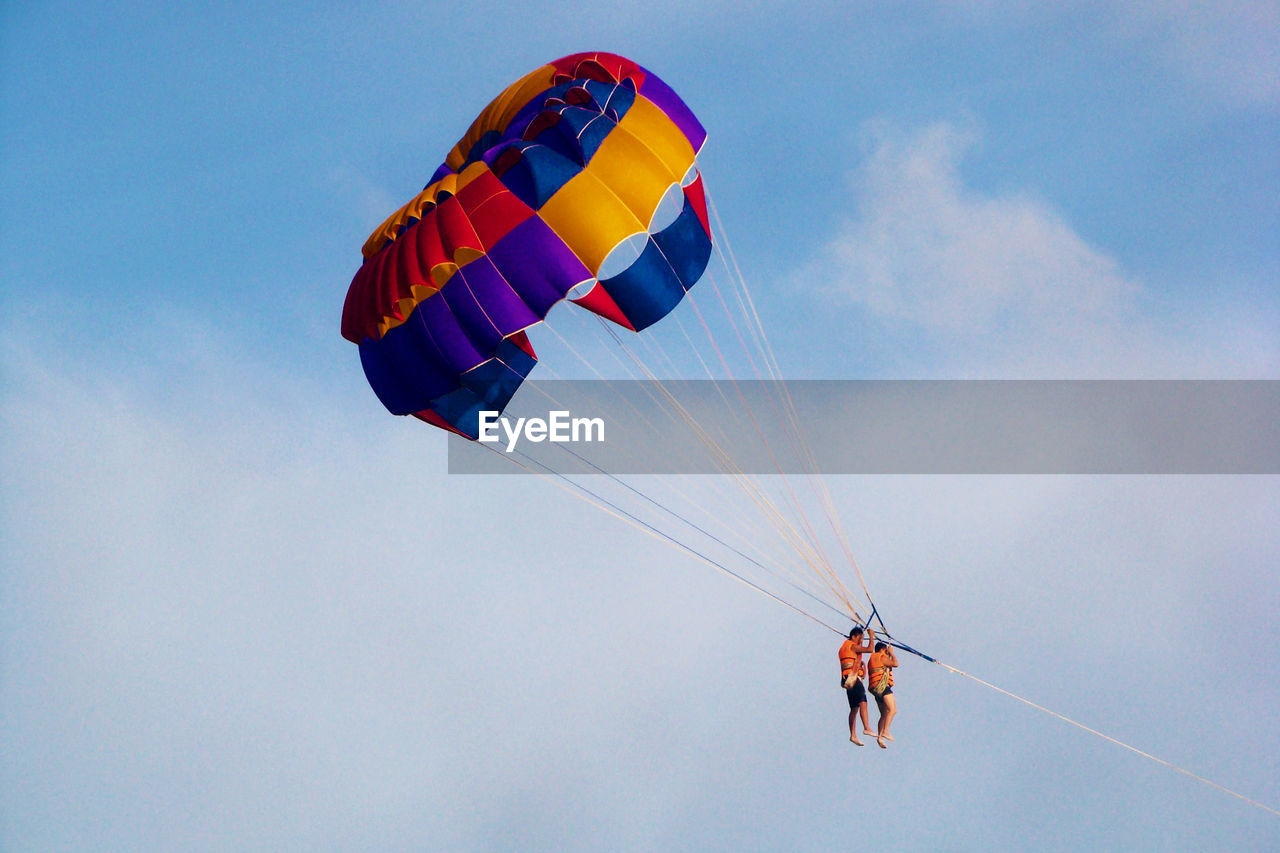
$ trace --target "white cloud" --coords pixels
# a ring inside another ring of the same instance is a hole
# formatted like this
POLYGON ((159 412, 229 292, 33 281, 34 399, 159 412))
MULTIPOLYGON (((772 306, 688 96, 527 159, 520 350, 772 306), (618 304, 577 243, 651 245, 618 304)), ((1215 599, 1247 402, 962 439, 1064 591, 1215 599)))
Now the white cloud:
MULTIPOLYGON (((0 649, 1 799, 17 811, 0 837, 0 846, 146 847, 241 846, 299 849, 351 838, 345 846, 422 848, 406 841, 425 826, 435 849, 513 846, 540 812, 572 825, 571 814, 615 815, 611 827, 638 836, 673 807, 689 782, 655 785, 646 771, 619 775, 616 767, 680 767, 696 780, 685 749, 655 759, 648 751, 653 738, 684 744, 706 729, 707 689, 692 688, 718 660, 732 605, 704 613, 710 595, 736 600, 732 584, 674 559, 666 548, 607 520, 533 477, 444 478, 444 435, 408 419, 389 418, 367 392, 359 409, 344 406, 341 394, 303 399, 291 377, 254 363, 221 335, 205 333, 184 349, 185 328, 139 359, 117 352, 93 358, 17 332, 4 337, 0 522, 0 649), (679 692, 678 723, 654 713, 679 692), (165 387, 180 371, 182 388, 165 387)), ((560 847, 557 825, 540 829, 546 847, 560 847)))
POLYGON ((855 295, 877 312, 955 333, 989 333, 998 325, 1004 311, 1015 304, 1039 320, 1066 315, 1095 316, 1125 303, 1137 287, 1121 274, 1115 261, 1089 246, 1049 207, 1029 197, 988 197, 963 187, 958 168, 963 153, 976 142, 974 132, 939 122, 908 140, 881 129, 875 150, 861 168, 858 218, 847 222, 831 248, 837 262, 861 284, 855 295))
MULTIPOLYGON (((25 347, 6 336, 1 468, 4 563, 0 568, 0 736, 6 844, 16 848, 551 849, 764 848, 825 849, 832 835, 865 828, 848 814, 849 773, 860 773, 885 791, 890 832, 920 846, 954 831, 955 814, 976 803, 1008 839, 1057 817, 1043 803, 1135 784, 1171 785, 1130 821, 1145 838, 1206 795, 1171 774, 1146 775, 1126 755, 916 660, 903 665, 901 735, 891 754, 854 752, 843 736, 844 698, 834 687, 834 638, 778 605, 528 477, 442 477, 444 447, 425 426, 385 416, 369 394, 353 407, 334 389, 294 401, 291 376, 274 376, 213 334, 179 357, 186 389, 177 404, 144 358, 131 368, 116 354, 62 351, 45 341, 25 347), (1030 792, 1008 781, 1023 763, 1049 762, 1030 792), (1001 750, 971 732, 977 720, 999 732, 1001 750), (985 785, 958 795, 945 787, 978 776, 985 785)), ((955 664, 1124 736, 1266 798, 1275 746, 1257 742, 1274 705, 1273 588, 1263 567, 1273 560, 1274 479, 1000 478, 845 478, 833 486, 873 592, 896 631, 955 664), (1181 625, 1194 619, 1253 651, 1222 662, 1220 694, 1238 705, 1234 729, 1194 702, 1168 703, 1169 684, 1183 684, 1189 672, 1181 625), (1085 680, 1101 654, 1126 677, 1125 703, 1092 705, 1085 680), (1225 730, 1212 741, 1183 736, 1212 725, 1225 730), (1221 754, 1240 766, 1204 766, 1221 754)), ((1264 830, 1239 809, 1229 831, 1234 842, 1264 830)), ((991 838, 985 823, 962 836, 991 838)))
POLYGON ((915 348, 923 341, 933 345, 927 369, 938 375, 1045 378, 1135 378, 1257 375, 1275 364, 1276 337, 1252 327, 1248 317, 1221 318, 1224 323, 1195 333, 1164 328, 1148 315, 1143 287, 1115 256, 1085 239, 1047 202, 1023 193, 985 193, 966 184, 959 165, 981 136, 973 125, 939 122, 908 135, 882 123, 868 126, 869 153, 853 176, 853 210, 803 277, 862 305, 889 335, 899 334, 915 348))

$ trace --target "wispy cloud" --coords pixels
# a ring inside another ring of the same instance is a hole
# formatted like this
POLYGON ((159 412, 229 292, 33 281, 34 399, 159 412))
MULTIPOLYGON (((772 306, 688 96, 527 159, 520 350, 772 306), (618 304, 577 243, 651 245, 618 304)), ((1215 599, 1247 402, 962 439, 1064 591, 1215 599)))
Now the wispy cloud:
MULTIPOLYGON (((834 636, 651 538, 587 509, 535 477, 443 477, 443 444, 434 430, 386 415, 363 388, 355 406, 340 381, 305 392, 213 330, 183 351, 169 339, 139 343, 141 359, 109 349, 66 352, 56 343, 11 328, 0 347, 0 477, 16 487, 0 491, 0 676, 0 799, 9 805, 0 846, 183 849, 197 847, 437 849, 576 849, 752 846, 823 850, 831 814, 845 807, 850 768, 883 780, 901 826, 933 779, 990 776, 984 807, 1009 836, 1036 829, 1043 797, 1071 798, 1078 775, 1047 772, 1039 787, 1008 783, 1033 756, 1052 761, 1073 743, 1058 725, 913 660, 903 667, 903 735, 890 756, 854 754, 842 731, 847 708, 834 685, 834 636), (161 357, 181 366, 183 394, 156 379, 161 357), (971 735, 975 716, 1000 731, 1001 750, 971 735)), ((944 478, 847 478, 832 485, 883 616, 919 646, 1088 722, 1200 767, 1221 754, 1240 765, 1219 775, 1267 799, 1274 744, 1257 741, 1275 704, 1269 575, 1276 496, 1272 479, 944 478), (1228 630, 1253 652, 1223 662, 1223 695, 1240 713, 1220 736, 1185 744, 1184 731, 1204 725, 1203 710, 1184 702, 1170 719, 1167 692, 1187 670, 1179 638, 1193 617, 1209 637, 1228 630), (1077 688, 1101 654, 1136 678, 1122 708, 1088 706, 1077 688), (990 654, 991 625, 1010 654, 990 654)), ((1115 764, 1103 792, 1142 777, 1104 745, 1085 744, 1090 767, 1115 764)), ((1200 791, 1177 788, 1138 831, 1152 833, 1200 791)), ((925 836, 947 837, 954 815, 926 810, 925 836)), ((746 500, 715 505, 720 513, 748 518, 746 500)))
POLYGON ((860 282, 849 291, 877 312, 949 331, 990 332, 1013 303, 1038 316, 1093 315, 1130 299, 1137 286, 1123 275, 1114 259, 1087 244, 1054 210, 1030 197, 987 196, 963 186, 957 165, 976 140, 976 131, 940 122, 909 138, 878 127, 875 148, 858 173, 860 195, 856 218, 847 221, 830 247, 833 257, 860 282))
MULTIPOLYGON (((569 801, 585 804, 598 754, 644 764, 645 731, 664 730, 665 718, 620 735, 611 724, 616 713, 636 718, 670 691, 673 668, 632 664, 626 685, 616 684, 617 653, 605 638, 640 635, 655 613, 692 620, 700 601, 672 602, 661 571, 614 580, 601 570, 599 536, 565 537, 558 528, 576 504, 536 478, 443 479, 443 434, 406 419, 389 418, 369 393, 347 408, 343 392, 307 396, 213 330, 185 349, 170 339, 140 344, 143 357, 100 350, 92 360, 11 328, 0 350, 0 479, 18 486, 0 493, 0 636, 0 739, 7 757, 0 785, 15 818, 0 834, 0 845, 41 832, 50 845, 182 847, 211 830, 278 850, 342 839, 353 810, 381 812, 397 837, 423 821, 458 847, 510 846, 536 815, 569 801), (216 801, 228 825, 210 830, 198 802, 216 801), (184 376, 177 392, 163 373, 177 368, 184 376), (576 730, 565 732, 564 714, 574 713, 576 730), (617 692, 607 704, 595 700, 601 690, 617 692)), ((692 657, 698 669, 727 630, 727 615, 703 614, 704 633, 649 639, 645 648, 663 662, 692 657)), ((663 815, 677 806, 677 794, 642 777, 598 793, 597 812, 617 798, 663 815)), ((671 561, 662 545, 638 542, 658 560, 671 561)), ((704 586, 722 592, 723 581, 707 575, 704 586)), ((623 527, 608 542, 630 542, 623 527)))
POLYGON ((965 183, 960 164, 982 136, 975 124, 940 121, 911 134, 880 122, 867 126, 868 154, 852 177, 852 212, 840 223, 815 262, 803 271, 805 277, 860 305, 884 327, 932 344, 942 358, 930 367, 964 375, 1051 377, 1152 377, 1256 374, 1275 361, 1275 336, 1165 330, 1144 306, 1144 287, 1115 254, 1086 240, 1053 205, 1028 193, 983 191, 965 183), (1247 341, 1246 352, 1224 346, 1228 340, 1247 341))

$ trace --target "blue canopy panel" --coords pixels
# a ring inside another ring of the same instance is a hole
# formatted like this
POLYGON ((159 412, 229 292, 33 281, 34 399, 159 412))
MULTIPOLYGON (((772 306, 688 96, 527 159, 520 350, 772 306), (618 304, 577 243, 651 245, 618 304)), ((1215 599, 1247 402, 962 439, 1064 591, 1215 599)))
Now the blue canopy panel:
MULTIPOLYGON (((668 314, 680 301, 705 270, 711 255, 712 243, 693 200, 686 195, 681 212, 672 224, 650 236, 639 257, 622 272, 599 281, 599 285, 610 298, 632 329, 641 331, 668 314)), ((577 300, 591 308, 589 300, 577 300)))
POLYGON ((517 338, 505 340, 498 348, 494 357, 461 375, 461 387, 434 399, 422 410, 412 413, 435 424, 433 414, 455 431, 471 439, 477 438, 479 433, 479 416, 482 411, 502 413, 521 384, 536 364, 536 358, 522 333, 517 338))

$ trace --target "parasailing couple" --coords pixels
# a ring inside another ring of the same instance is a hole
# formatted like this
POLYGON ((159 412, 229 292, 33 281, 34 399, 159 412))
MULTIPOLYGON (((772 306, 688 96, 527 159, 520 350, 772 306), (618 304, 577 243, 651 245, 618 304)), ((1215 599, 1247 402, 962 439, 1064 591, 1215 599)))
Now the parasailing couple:
POLYGON ((841 685, 846 691, 850 708, 848 720, 851 742, 859 746, 864 745, 857 735, 857 721, 860 716, 863 727, 863 734, 875 738, 880 748, 886 748, 886 741, 894 740, 889 733, 889 726, 896 712, 896 702, 892 689, 893 681, 892 670, 899 665, 892 648, 884 642, 877 642, 872 629, 855 626, 840 647, 841 685), (880 713, 877 730, 873 732, 869 726, 866 693, 868 688, 875 699, 880 713), (864 666, 862 655, 867 653, 871 654, 864 666), (862 679, 866 674, 868 684, 864 687, 862 679))

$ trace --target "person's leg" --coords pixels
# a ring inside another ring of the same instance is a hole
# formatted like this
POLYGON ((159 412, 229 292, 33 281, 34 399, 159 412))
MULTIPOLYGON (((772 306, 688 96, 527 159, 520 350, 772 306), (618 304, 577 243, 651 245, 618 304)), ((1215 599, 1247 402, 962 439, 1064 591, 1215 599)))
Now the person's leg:
POLYGON ((856 727, 858 700, 854 690, 846 688, 846 692, 850 709, 848 717, 848 721, 850 733, 850 741, 856 745, 862 746, 863 742, 857 737, 856 727))
POLYGON ((868 705, 865 699, 859 705, 860 716, 863 728, 863 733, 867 735, 874 736, 874 733, 869 724, 868 705))
POLYGON ((887 740, 892 740, 889 734, 890 723, 896 714, 896 697, 891 693, 887 693, 882 700, 882 712, 879 724, 879 728, 878 732, 879 736, 887 740))
POLYGON ((885 697, 877 695, 875 697, 880 717, 878 723, 876 736, 878 745, 882 748, 888 748, 882 733, 884 732, 886 711, 885 697))
POLYGON ((855 744, 860 746, 864 744, 857 736, 856 721, 857 723, 857 712, 854 710, 850 710, 848 718, 850 733, 850 741, 855 744))

